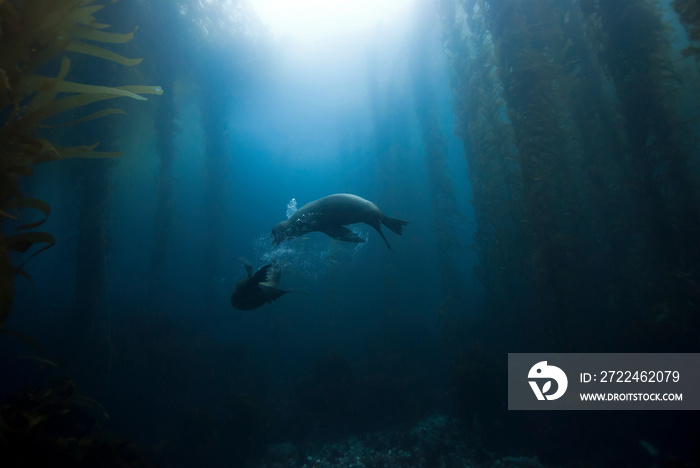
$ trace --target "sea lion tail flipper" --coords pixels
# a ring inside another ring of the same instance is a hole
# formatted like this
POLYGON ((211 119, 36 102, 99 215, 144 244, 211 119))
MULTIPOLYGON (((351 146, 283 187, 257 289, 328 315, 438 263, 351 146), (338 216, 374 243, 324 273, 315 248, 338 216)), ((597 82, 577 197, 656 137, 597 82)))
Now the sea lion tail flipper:
POLYGON ((388 250, 393 252, 393 250, 390 245, 388 241, 384 235, 382 231, 380 226, 377 226, 377 230, 385 242, 388 249, 388 250))
POLYGON ((367 224, 374 228, 380 235, 384 241, 389 251, 393 251, 381 228, 381 222, 379 218, 379 217, 376 219, 372 221, 374 222, 368 222, 367 224))
POLYGON ((405 226, 409 224, 409 222, 397 219, 391 218, 383 214, 380 218, 381 223, 385 225, 389 229, 393 232, 398 235, 402 235, 403 230, 405 226))
POLYGON ((265 294, 267 304, 274 301, 285 294, 290 291, 288 291, 269 286, 259 285, 260 290, 265 294))
POLYGON ((320 231, 335 239, 347 242, 361 243, 366 241, 349 229, 339 225, 333 226, 325 227, 320 231))

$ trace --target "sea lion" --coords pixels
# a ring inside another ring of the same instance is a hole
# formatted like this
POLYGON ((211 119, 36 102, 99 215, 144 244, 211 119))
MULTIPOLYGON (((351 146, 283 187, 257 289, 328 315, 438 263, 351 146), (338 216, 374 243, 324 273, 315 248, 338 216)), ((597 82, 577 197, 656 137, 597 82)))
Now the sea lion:
POLYGON ((343 226, 358 223, 365 223, 377 230, 385 242, 388 249, 392 250, 381 229, 381 224, 383 224, 396 234, 401 235, 408 222, 391 218, 383 214, 375 204, 358 196, 351 194, 342 193, 330 195, 306 204, 296 211, 289 219, 278 224, 272 228, 271 240, 273 244, 277 245, 282 242, 314 231, 322 232, 331 237, 345 242, 364 242, 364 240, 343 226))
POLYGON ((241 310, 252 310, 272 302, 288 292, 288 291, 277 288, 281 274, 279 269, 275 268, 270 264, 263 266, 254 274, 251 264, 241 257, 239 260, 243 263, 247 273, 247 277, 239 281, 236 285, 231 297, 231 303, 234 308, 241 310))

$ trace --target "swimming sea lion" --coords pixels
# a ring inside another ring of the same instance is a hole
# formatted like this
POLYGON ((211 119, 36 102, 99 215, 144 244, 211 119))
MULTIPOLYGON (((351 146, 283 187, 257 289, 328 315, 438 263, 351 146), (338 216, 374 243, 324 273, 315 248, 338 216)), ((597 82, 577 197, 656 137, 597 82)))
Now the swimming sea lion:
POLYGON ((252 310, 272 302, 288 292, 288 291, 277 288, 281 274, 279 269, 273 268, 271 264, 261 267, 254 275, 252 267, 244 258, 239 259, 244 265, 247 272, 247 277, 238 282, 231 296, 231 303, 234 308, 241 310, 252 310))
POLYGON ((289 219, 278 224, 272 229, 271 239, 273 244, 277 245, 283 241, 315 231, 319 231, 338 240, 349 242, 365 242, 348 228, 342 226, 357 223, 365 223, 377 230, 385 242, 389 250, 392 250, 381 229, 381 224, 383 224, 396 234, 401 235, 408 222, 391 218, 383 214, 375 204, 358 196, 350 194, 334 194, 306 204, 296 211, 289 219))

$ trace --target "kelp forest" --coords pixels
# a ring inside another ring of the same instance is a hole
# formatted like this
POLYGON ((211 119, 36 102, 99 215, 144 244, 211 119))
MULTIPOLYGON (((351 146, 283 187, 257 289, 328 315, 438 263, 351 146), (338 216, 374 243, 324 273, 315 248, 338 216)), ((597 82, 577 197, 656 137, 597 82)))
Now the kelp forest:
POLYGON ((697 64, 680 57, 696 54, 692 30, 698 26, 697 9, 688 2, 671 2, 691 41, 678 51, 671 41, 672 13, 655 1, 577 2, 471 1, 441 2, 439 12, 444 25, 444 47, 449 59, 457 133, 465 146, 477 222, 475 245, 480 257, 474 273, 484 287, 491 317, 524 349, 555 349, 562 352, 610 351, 687 352, 697 348, 698 267, 700 216, 697 179, 697 117, 694 105, 698 96, 697 64))
POLYGON ((294 22, 290 4, 264 0, 0 0, 0 467, 71 466, 397 467, 700 466, 700 444, 692 411, 508 411, 508 353, 698 353, 700 341, 700 4, 695 0, 413 0, 375 24, 313 40, 275 32, 267 4, 294 22), (406 221, 404 232, 351 221, 352 242, 327 227, 275 243, 270 230, 306 204, 333 193, 352 193, 372 201, 384 216, 406 221), (247 281, 280 291, 251 311, 237 310, 232 297, 247 281))

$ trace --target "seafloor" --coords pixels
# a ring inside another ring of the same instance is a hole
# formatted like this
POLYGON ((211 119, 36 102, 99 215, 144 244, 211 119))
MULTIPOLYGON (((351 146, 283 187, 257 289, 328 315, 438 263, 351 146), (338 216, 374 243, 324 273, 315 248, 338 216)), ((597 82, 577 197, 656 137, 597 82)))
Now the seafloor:
POLYGON ((464 432, 459 428, 456 420, 442 415, 434 415, 407 429, 379 432, 358 436, 352 436, 325 444, 306 444, 284 443, 267 446, 266 454, 253 466, 257 468, 379 468, 401 467, 422 468, 546 468, 536 458, 505 456, 498 456, 476 448, 468 448, 465 441, 464 432))

